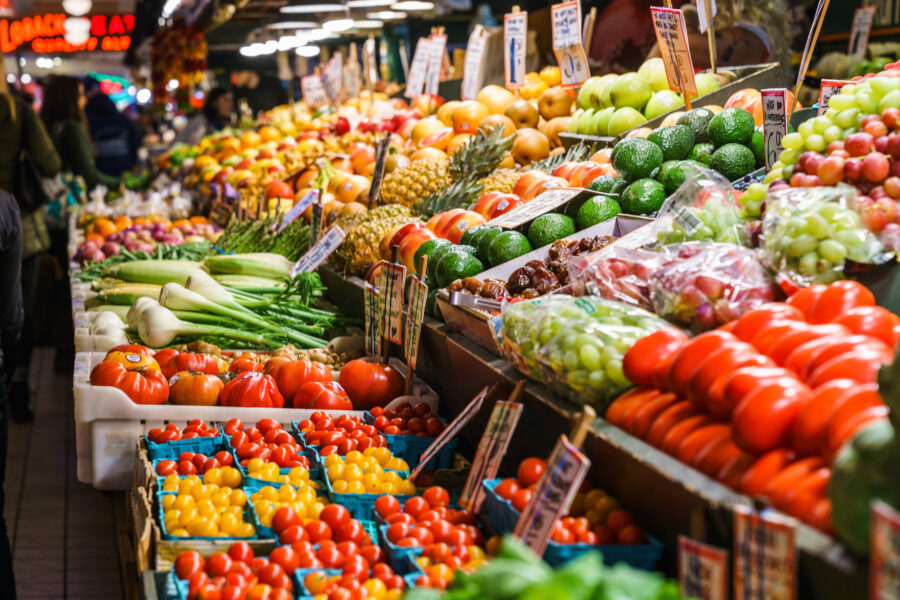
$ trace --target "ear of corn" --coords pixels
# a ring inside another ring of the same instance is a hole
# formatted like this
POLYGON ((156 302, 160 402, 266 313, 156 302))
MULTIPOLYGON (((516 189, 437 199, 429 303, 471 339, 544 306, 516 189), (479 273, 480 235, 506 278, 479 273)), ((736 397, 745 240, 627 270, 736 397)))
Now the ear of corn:
POLYGON ((116 264, 104 270, 103 277, 114 277, 131 282, 155 284, 163 285, 167 283, 178 283, 183 285, 190 275, 200 271, 199 265, 195 262, 175 260, 142 260, 116 264))
POLYGON ((155 299, 159 297, 162 286, 149 283, 127 283, 122 285, 103 290, 98 293, 98 299, 106 303, 129 306, 136 300, 142 297, 146 297, 155 299))
POLYGON ((216 255, 207 257, 204 262, 204 266, 213 274, 229 274, 250 275, 258 277, 277 279, 290 277, 290 269, 294 264, 282 255, 271 253, 246 253, 248 254, 216 255))

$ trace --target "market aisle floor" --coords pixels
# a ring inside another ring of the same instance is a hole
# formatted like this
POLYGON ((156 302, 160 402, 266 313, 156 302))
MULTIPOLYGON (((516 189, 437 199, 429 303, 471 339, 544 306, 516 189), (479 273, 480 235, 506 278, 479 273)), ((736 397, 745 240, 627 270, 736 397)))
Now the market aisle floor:
POLYGON ((71 371, 57 375, 53 369, 55 350, 51 347, 38 347, 33 356, 30 385, 35 421, 31 424, 12 424, 10 428, 9 451, 7 469, 5 515, 10 532, 19 600, 44 599, 117 599, 123 597, 116 540, 115 502, 121 502, 121 496, 96 491, 91 486, 77 482, 71 371))

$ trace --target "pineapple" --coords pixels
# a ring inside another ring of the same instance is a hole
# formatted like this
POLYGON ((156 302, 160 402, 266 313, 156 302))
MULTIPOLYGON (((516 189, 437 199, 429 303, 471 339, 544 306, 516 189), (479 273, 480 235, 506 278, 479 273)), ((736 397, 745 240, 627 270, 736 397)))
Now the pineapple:
POLYGON ((399 204, 407 207, 411 207, 422 199, 440 191, 451 183, 448 173, 447 161, 426 159, 413 162, 407 166, 398 168, 385 176, 380 191, 380 203, 387 205, 399 204))
POLYGON ((379 242, 384 235, 395 226, 415 221, 407 207, 398 205, 389 205, 378 207, 365 213, 352 214, 340 218, 336 223, 347 234, 344 240, 331 257, 332 262, 341 269, 353 274, 362 275, 370 264, 378 260, 379 242))
POLYGON ((472 203, 482 192, 482 183, 469 180, 460 180, 451 184, 437 193, 422 199, 415 205, 414 210, 417 214, 429 217, 453 208, 465 207, 472 203))
POLYGON ((514 187, 523 173, 512 169, 499 169, 478 182, 483 185, 482 192, 484 194, 492 192, 507 193, 512 193, 514 187))
POLYGON ((465 179, 477 180, 488 176, 504 158, 512 146, 515 136, 503 137, 504 130, 501 125, 488 132, 480 129, 473 138, 450 158, 448 167, 449 173, 454 181, 465 179))

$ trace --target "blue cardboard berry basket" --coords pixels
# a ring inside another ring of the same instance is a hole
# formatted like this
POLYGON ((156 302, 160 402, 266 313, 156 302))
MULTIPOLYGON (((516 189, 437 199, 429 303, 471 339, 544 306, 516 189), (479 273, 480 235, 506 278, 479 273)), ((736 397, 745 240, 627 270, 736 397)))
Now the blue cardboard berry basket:
POLYGON ((403 575, 409 573, 412 568, 410 559, 421 555, 424 550, 423 546, 407 547, 398 546, 389 541, 385 535, 389 525, 382 525, 379 529, 380 538, 382 547, 388 560, 387 561, 395 573, 403 575))
MULTIPOLYGON (((171 535, 166 529, 164 516, 165 514, 161 502, 158 502, 158 509, 157 513, 161 535, 163 539, 168 541, 181 540, 187 541, 194 540, 221 541, 242 541, 259 539, 258 530, 254 535, 245 537, 218 537, 196 536, 181 537, 171 535)), ((255 529, 253 512, 250 508, 249 503, 244 508, 244 521, 253 524, 255 529)))
MULTIPOLYGON (((394 455, 403 459, 412 467, 417 466, 421 457, 434 440, 436 438, 411 435, 391 435, 383 434, 386 440, 388 447, 394 455)), ((454 453, 458 447, 458 438, 452 438, 424 468, 430 470, 447 469, 452 466, 454 453)), ((364 422, 371 425, 376 420, 368 410, 363 417, 364 422)), ((446 424, 445 420, 440 419, 446 424)))
MULTIPOLYGON (((373 521, 374 513, 374 507, 376 500, 383 494, 372 494, 366 493, 362 494, 336 493, 333 488, 326 471, 324 478, 328 497, 333 502, 342 504, 348 509, 353 517, 362 520, 373 521)), ((404 495, 392 494, 402 503, 413 496, 408 495, 404 495)), ((408 475, 408 473, 400 473, 403 475, 408 475)))
POLYGON ((222 450, 229 450, 231 446, 227 446, 223 433, 220 431, 219 435, 214 437, 201 437, 171 441, 162 443, 153 442, 145 436, 145 442, 148 453, 148 458, 152 461, 167 459, 176 460, 181 453, 187 451, 195 453, 201 453, 210 457, 222 450))

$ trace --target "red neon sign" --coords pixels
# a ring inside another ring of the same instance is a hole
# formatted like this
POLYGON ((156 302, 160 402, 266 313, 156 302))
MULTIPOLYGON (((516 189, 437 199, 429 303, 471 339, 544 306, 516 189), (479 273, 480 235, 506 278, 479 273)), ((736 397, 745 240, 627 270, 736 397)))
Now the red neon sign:
POLYGON ((72 45, 64 39, 66 14, 53 14, 37 15, 16 20, 4 19, 0 20, 0 52, 5 53, 13 52, 22 45, 30 43, 32 51, 36 53, 69 53, 83 51, 124 51, 130 46, 131 40, 130 33, 134 27, 134 15, 96 15, 91 17, 91 36, 84 44, 72 45))

